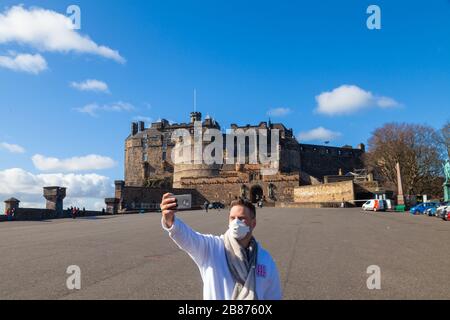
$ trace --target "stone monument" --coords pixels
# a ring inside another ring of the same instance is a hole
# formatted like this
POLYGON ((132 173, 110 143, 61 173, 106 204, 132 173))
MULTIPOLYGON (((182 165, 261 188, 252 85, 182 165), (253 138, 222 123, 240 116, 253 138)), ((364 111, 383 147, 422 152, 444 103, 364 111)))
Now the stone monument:
POLYGON ((397 200, 397 204, 400 205, 405 205, 405 200, 403 192, 403 187, 401 173, 400 164, 398 163, 396 164, 397 178, 398 187, 397 200))
POLYGON ((450 162, 448 158, 443 166, 444 168, 445 181, 443 185, 444 191, 444 201, 446 202, 450 201, 450 162))

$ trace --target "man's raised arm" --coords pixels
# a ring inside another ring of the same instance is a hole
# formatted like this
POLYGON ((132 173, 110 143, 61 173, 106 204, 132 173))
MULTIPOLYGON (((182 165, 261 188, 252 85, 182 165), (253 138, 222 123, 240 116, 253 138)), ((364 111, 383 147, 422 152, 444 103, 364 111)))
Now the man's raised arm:
POLYGON ((173 241, 184 251, 189 254, 199 267, 208 259, 210 250, 214 244, 214 237, 209 235, 204 235, 194 231, 179 219, 175 217, 177 204, 173 194, 168 193, 163 196, 161 204, 162 216, 162 224, 164 229, 169 232, 169 234, 173 241))

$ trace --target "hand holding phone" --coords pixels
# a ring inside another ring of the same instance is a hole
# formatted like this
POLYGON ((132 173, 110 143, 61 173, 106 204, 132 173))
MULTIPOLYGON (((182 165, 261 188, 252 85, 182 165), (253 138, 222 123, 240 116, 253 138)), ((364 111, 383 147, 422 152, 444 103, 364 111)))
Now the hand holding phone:
POLYGON ((171 228, 173 224, 175 215, 177 208, 177 201, 174 196, 174 195, 170 193, 167 193, 163 195, 162 201, 160 205, 161 210, 163 219, 165 224, 168 228, 171 228))

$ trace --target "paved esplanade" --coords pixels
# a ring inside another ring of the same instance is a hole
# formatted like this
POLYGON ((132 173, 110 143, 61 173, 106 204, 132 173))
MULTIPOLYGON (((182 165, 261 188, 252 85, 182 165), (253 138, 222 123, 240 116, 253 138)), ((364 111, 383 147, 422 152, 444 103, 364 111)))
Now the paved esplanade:
MULTIPOLYGON (((256 237, 272 254, 279 268, 285 299, 364 299, 381 298, 410 299, 423 298, 450 299, 450 223, 435 218, 396 213, 376 213, 364 214, 358 209, 258 209, 256 237), (368 290, 366 283, 369 276, 366 272, 369 265, 378 265, 381 269, 381 290, 368 290)), ((154 213, 143 215, 118 216, 93 219, 61 220, 42 222, 24 222, 0 223, 0 299, 201 299, 202 295, 200 274, 193 261, 184 253, 179 250, 160 227, 160 214, 154 213), (81 291, 69 291, 66 286, 66 270, 69 265, 78 265, 81 269, 81 291)), ((227 226, 227 211, 210 210, 208 214, 201 212, 187 212, 180 215, 186 222, 200 232, 218 234, 224 232, 227 226)))

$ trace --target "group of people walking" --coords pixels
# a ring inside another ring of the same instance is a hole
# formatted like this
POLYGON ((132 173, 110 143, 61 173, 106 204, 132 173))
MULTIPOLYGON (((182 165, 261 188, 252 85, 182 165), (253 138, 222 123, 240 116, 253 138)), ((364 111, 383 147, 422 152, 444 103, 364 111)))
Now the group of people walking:
POLYGON ((79 207, 71 207, 67 209, 69 214, 74 219, 78 218, 76 217, 84 216, 86 215, 86 211, 84 207, 81 211, 79 207))

